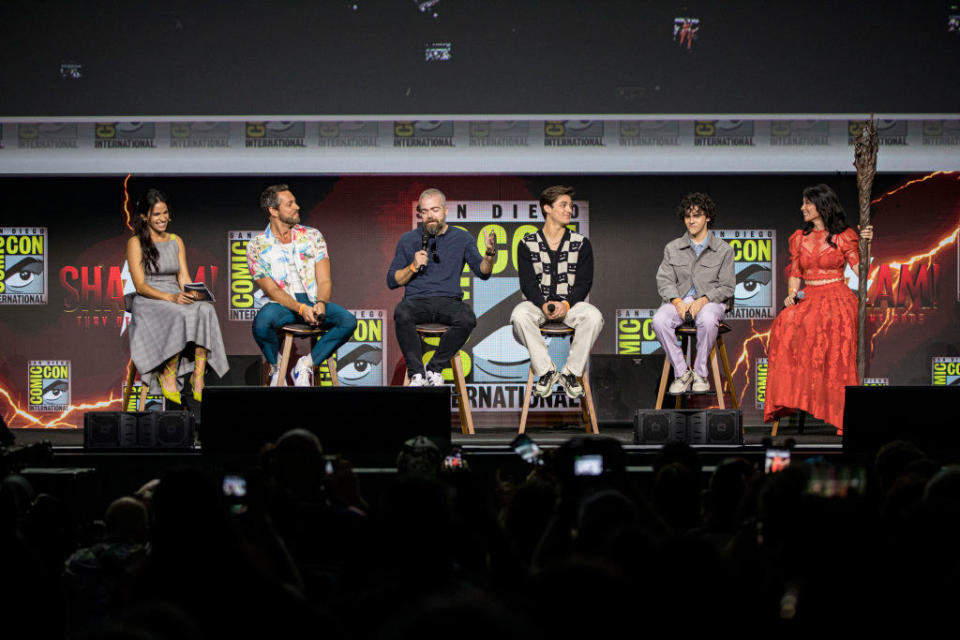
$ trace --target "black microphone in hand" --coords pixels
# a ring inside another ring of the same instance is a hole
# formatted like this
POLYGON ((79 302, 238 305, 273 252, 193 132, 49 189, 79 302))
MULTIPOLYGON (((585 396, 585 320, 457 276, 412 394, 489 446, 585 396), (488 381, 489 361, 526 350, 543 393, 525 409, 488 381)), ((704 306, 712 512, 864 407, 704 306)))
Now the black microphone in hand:
POLYGON ((549 302, 547 305, 547 309, 550 314, 554 314, 555 312, 556 306, 553 302, 549 302))
MULTIPOLYGON (((430 236, 426 233, 422 234, 421 251, 426 251, 429 242, 430 236)), ((417 274, 421 274, 425 272, 426 264, 421 264, 417 270, 417 274)))

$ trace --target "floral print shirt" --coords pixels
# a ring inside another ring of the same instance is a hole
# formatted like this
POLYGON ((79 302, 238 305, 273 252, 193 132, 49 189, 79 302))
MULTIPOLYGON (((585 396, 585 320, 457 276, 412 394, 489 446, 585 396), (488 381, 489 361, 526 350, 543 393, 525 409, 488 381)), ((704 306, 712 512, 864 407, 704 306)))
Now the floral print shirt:
MULTIPOLYGON (((287 245, 280 243, 268 225, 264 231, 247 243, 247 260, 253 280, 271 277, 280 288, 286 291, 290 286, 288 282, 288 267, 293 266, 311 301, 317 301, 317 290, 315 262, 327 257, 327 245, 321 233, 316 229, 298 224, 291 228, 291 243, 287 245), (292 265, 290 252, 284 249, 293 245, 292 258, 292 265)), ((261 288, 254 295, 256 309, 260 308, 271 301, 261 288)))

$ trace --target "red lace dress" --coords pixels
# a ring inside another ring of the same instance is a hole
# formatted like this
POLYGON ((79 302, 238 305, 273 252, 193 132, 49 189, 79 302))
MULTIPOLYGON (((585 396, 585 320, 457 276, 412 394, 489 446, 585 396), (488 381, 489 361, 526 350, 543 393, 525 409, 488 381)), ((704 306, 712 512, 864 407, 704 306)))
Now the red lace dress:
POLYGON ((858 299, 842 279, 845 262, 855 267, 859 262, 858 237, 854 229, 849 228, 833 238, 836 249, 826 242, 828 232, 814 230, 805 236, 800 229, 790 236, 789 245, 791 259, 790 276, 801 278, 805 281, 838 280, 824 285, 806 284, 802 301, 781 311, 772 325, 768 349, 768 373, 764 414, 765 423, 800 409, 835 426, 841 435, 845 396, 845 386, 858 384, 856 369, 858 299))

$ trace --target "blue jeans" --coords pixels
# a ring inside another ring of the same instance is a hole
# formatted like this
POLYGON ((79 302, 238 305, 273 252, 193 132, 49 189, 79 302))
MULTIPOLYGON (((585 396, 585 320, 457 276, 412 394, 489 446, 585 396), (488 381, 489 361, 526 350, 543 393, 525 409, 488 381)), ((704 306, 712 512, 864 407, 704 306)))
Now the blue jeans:
MULTIPOLYGON (((277 332, 283 325, 294 323, 305 323, 303 317, 277 303, 269 302, 259 310, 252 324, 253 337, 270 364, 277 364, 278 360, 279 343, 277 332)), ((350 339, 357 325, 356 318, 348 311, 335 303, 330 302, 326 303, 326 318, 321 328, 328 330, 317 341, 310 353, 314 364, 319 364, 350 339)), ((296 294, 295 298, 300 302, 310 305, 312 304, 306 294, 296 294)))

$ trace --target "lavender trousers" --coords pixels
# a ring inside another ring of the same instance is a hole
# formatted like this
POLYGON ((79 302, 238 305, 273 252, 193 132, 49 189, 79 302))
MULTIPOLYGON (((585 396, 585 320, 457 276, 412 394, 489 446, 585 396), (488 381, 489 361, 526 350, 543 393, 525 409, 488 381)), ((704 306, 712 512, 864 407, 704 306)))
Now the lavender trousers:
MULTIPOLYGON (((697 331, 697 351, 693 369, 701 377, 706 378, 708 374, 707 365, 708 356, 715 343, 719 324, 725 316, 725 305, 720 303, 707 302, 694 319, 697 331)), ((656 311, 652 322, 653 330, 672 363, 675 377, 679 377, 686 373, 688 367, 683 353, 677 342, 675 329, 683 323, 672 303, 665 303, 656 311)), ((690 295, 683 299, 689 304, 693 299, 690 295)))

